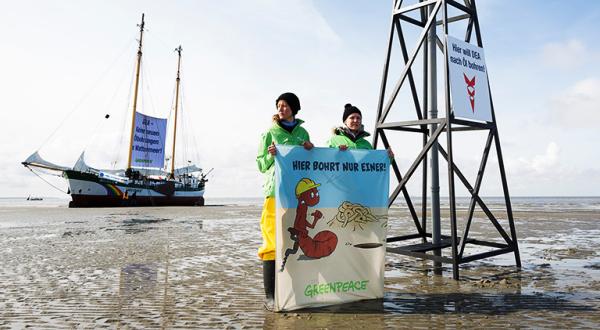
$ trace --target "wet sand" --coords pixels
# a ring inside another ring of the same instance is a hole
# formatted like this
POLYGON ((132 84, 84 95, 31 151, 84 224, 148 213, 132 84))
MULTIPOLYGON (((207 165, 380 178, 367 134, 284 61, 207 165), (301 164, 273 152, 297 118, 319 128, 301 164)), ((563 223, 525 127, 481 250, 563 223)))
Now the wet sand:
MULTIPOLYGON (((263 309, 261 262, 255 256, 260 240, 258 222, 261 207, 254 205, 229 205, 190 208, 85 209, 67 209, 63 207, 1 207, 0 215, 0 328, 98 328, 362 328, 369 329, 406 327, 417 328, 505 327, 550 328, 599 328, 600 321, 600 211, 554 210, 514 211, 523 267, 520 271, 514 267, 514 256, 509 254, 461 265, 461 281, 452 280, 450 265, 446 265, 443 276, 433 275, 431 262, 388 253, 386 261, 385 296, 380 300, 285 313, 271 313, 263 309)), ((390 236, 414 233, 414 228, 405 209, 394 207, 390 213, 390 236)), ((502 241, 491 224, 481 214, 477 215, 469 237, 502 241)))

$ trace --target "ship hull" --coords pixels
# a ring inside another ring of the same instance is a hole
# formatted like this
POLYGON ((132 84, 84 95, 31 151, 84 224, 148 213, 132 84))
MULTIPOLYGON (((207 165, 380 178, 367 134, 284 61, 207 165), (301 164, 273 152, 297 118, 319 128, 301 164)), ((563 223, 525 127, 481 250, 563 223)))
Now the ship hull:
POLYGON ((195 189, 187 188, 177 188, 176 183, 171 181, 164 181, 164 183, 156 182, 152 184, 137 184, 104 180, 93 174, 74 171, 65 171, 64 175, 68 182, 70 193, 72 200, 69 204, 69 207, 77 208, 80 207, 130 207, 153 206, 200 206, 204 205, 204 189, 199 187, 195 189))
POLYGON ((204 206, 204 200, 203 196, 195 197, 151 197, 137 196, 134 198, 125 199, 111 196, 87 195, 71 194, 72 199, 69 203, 69 208, 101 207, 133 207, 156 206, 204 206))

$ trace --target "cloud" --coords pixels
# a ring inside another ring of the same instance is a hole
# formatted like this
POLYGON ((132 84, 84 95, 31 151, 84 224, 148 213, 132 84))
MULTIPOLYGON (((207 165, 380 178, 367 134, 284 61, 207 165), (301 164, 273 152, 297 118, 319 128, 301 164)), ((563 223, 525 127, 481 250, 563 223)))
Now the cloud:
POLYGON ((560 157, 560 148, 557 142, 551 141, 547 144, 544 153, 531 155, 530 157, 506 158, 505 163, 507 170, 507 174, 514 187, 519 190, 527 189, 529 187, 542 186, 552 181, 557 177, 563 177, 568 170, 561 166, 560 157))
POLYGON ((592 167, 585 166, 574 166, 568 157, 567 152, 563 153, 560 146, 557 142, 551 141, 546 145, 544 152, 526 157, 511 158, 509 157, 505 158, 509 185, 512 196, 521 196, 525 195, 536 196, 546 196, 550 195, 559 196, 597 196, 599 191, 597 183, 600 179, 600 169, 593 167, 596 164, 588 164, 592 167))
MULTIPOLYGON (((522 191, 529 190, 534 187, 541 187, 550 184, 553 179, 562 176, 558 173, 565 170, 561 168, 560 159, 560 147, 556 142, 552 141, 547 144, 543 153, 529 156, 513 158, 507 157, 505 161, 508 179, 510 186, 514 189, 513 194, 520 195, 522 191)), ((556 194, 556 188, 551 191, 545 192, 551 194, 556 194)), ((541 192, 535 192, 534 195, 539 195, 541 192)))
POLYGON ((561 126, 565 126, 573 128, 581 127, 588 128, 595 127, 596 123, 600 120, 600 79, 596 78, 589 78, 584 80, 579 81, 559 95, 550 100, 550 121, 561 126))
POLYGON ((542 49, 541 54, 543 64, 549 67, 567 70, 578 68, 584 65, 590 54, 589 53, 585 45, 580 41, 576 39, 572 39, 562 42, 554 42, 545 44, 542 49))
POLYGON ((519 160, 524 166, 526 170, 539 175, 545 175, 555 170, 558 164, 560 149, 556 142, 550 142, 547 146, 544 154, 536 155, 533 156, 532 159, 520 158, 519 160))

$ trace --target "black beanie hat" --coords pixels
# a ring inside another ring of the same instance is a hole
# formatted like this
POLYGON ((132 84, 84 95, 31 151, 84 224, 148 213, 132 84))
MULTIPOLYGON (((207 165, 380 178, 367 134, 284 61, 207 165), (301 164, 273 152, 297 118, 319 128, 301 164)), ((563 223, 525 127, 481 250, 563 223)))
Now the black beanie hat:
POLYGON ((295 94, 290 92, 288 92, 281 94, 276 100, 276 106, 278 105, 277 104, 280 100, 284 100, 290 107, 294 116, 296 115, 301 108, 300 106, 300 102, 298 98, 295 94))
POLYGON ((358 113, 361 117, 362 119, 362 115, 361 111, 356 107, 349 103, 344 106, 343 119, 343 123, 351 114, 356 113, 358 113))

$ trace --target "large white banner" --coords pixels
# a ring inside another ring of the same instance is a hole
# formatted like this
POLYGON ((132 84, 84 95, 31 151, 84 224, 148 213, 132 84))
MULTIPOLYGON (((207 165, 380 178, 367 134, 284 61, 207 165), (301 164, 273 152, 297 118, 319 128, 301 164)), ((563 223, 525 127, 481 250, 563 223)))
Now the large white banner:
POLYGON ((135 123, 133 141, 131 153, 132 159, 131 165, 135 167, 143 167, 162 168, 164 164, 165 146, 167 119, 152 117, 136 112, 135 115, 135 123))
POLYGON ((308 307, 315 307, 383 297, 384 265, 386 244, 389 183, 389 157, 385 150, 353 150, 341 151, 336 148, 314 148, 308 151, 301 147, 277 146, 278 153, 275 159, 276 197, 276 277, 275 310, 285 311, 308 307))
POLYGON ((447 36, 448 54, 448 61, 453 112, 456 117, 481 121, 492 121, 491 104, 488 83, 487 68, 485 63, 483 47, 481 48, 453 37, 447 36))

